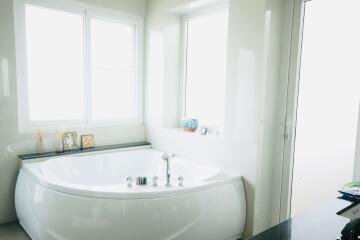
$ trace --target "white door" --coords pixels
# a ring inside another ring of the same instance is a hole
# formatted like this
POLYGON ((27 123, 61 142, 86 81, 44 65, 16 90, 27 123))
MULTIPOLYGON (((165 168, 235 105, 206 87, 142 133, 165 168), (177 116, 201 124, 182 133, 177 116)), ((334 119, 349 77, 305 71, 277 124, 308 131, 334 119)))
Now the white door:
POLYGON ((313 0, 302 3, 300 16, 303 21, 298 36, 301 39, 298 62, 301 58, 301 64, 297 64, 295 77, 291 80, 289 85, 294 87, 290 90, 288 102, 287 117, 288 124, 296 126, 289 134, 288 143, 285 143, 284 158, 289 158, 288 168, 290 177, 289 191, 284 191, 288 197, 288 214, 295 215, 312 208, 322 205, 335 199, 337 195, 337 190, 344 184, 353 180, 360 96, 360 0, 313 0))

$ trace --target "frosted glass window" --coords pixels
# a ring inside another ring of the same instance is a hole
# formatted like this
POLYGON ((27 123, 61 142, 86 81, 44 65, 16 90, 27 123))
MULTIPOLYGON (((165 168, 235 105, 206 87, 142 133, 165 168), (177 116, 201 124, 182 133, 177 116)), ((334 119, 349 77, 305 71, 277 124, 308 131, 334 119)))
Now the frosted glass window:
POLYGON ((142 74, 142 57, 143 19, 133 16, 123 16, 119 13, 110 13, 94 6, 81 3, 66 3, 66 9, 58 9, 59 4, 50 2, 43 6, 42 0, 33 5, 26 1, 17 1, 15 5, 15 28, 17 55, 17 69, 19 92, 19 130, 31 131, 40 127, 56 129, 60 126, 73 127, 127 124, 141 124, 142 94, 141 90, 142 74))
POLYGON ((84 44, 83 33, 84 25, 83 16, 76 14, 30 5, 25 5, 26 24, 27 74, 28 105, 29 121, 75 120, 84 119, 85 112, 84 107, 85 84, 84 81, 84 44))
POLYGON ((337 190, 345 184, 352 181, 360 101, 360 73, 359 69, 360 55, 360 30, 359 26, 360 18, 360 2, 356 0, 345 0, 340 2, 335 0, 306 1, 303 35, 299 89, 296 133, 291 208, 291 215, 293 216, 309 209, 318 207, 332 201, 338 196, 337 190))
POLYGON ((136 54, 135 37, 136 29, 134 25, 126 24, 93 18, 91 20, 91 54, 92 100, 92 118, 96 120, 99 119, 128 119, 135 118, 136 112, 136 54))
POLYGON ((226 65, 227 51, 228 11, 222 11, 207 15, 190 18, 186 21, 187 36, 186 51, 186 73, 185 108, 185 118, 197 118, 200 124, 209 126, 222 127, 224 120, 225 92, 226 65))

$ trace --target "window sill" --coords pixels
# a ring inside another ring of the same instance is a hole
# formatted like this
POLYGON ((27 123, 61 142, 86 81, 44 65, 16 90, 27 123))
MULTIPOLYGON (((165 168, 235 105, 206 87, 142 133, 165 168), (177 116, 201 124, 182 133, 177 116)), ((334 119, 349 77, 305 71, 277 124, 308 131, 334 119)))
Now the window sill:
POLYGON ((147 142, 135 142, 133 143, 127 143, 110 145, 93 147, 94 148, 80 149, 82 148, 72 150, 64 151, 54 151, 42 153, 35 153, 19 155, 18 157, 22 160, 33 160, 38 158, 55 157, 66 155, 75 154, 85 153, 92 152, 109 150, 125 148, 134 147, 146 146, 150 146, 151 144, 147 142))
POLYGON ((182 136, 191 137, 202 138, 208 140, 223 140, 223 135, 222 131, 218 131, 218 133, 219 134, 210 132, 205 135, 200 134, 200 130, 199 129, 194 132, 192 132, 184 131, 183 128, 173 128, 169 129, 165 129, 168 131, 175 132, 173 133, 184 135, 182 136))

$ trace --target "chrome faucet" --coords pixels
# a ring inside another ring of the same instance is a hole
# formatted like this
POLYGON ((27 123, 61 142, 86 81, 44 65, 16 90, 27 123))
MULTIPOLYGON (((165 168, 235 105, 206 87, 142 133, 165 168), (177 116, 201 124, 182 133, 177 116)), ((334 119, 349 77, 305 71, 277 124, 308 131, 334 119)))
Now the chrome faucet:
POLYGON ((166 153, 164 153, 162 157, 162 158, 166 163, 166 185, 164 186, 169 187, 171 186, 170 181, 171 174, 170 173, 170 165, 169 160, 174 157, 175 157, 175 154, 171 153, 172 154, 166 153))

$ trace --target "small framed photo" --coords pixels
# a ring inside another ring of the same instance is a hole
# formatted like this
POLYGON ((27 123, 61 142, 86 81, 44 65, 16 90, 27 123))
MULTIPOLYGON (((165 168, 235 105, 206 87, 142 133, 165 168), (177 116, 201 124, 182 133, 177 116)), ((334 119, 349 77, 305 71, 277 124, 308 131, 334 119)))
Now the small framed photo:
POLYGON ((63 147, 63 149, 64 151, 76 149, 78 145, 77 144, 77 133, 73 131, 74 132, 64 132, 62 139, 63 147))
POLYGON ((94 135, 92 134, 88 134, 86 135, 82 135, 81 138, 81 147, 82 149, 91 148, 95 147, 94 135))

